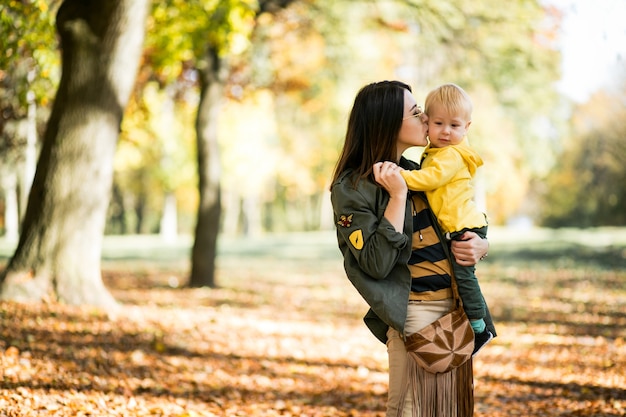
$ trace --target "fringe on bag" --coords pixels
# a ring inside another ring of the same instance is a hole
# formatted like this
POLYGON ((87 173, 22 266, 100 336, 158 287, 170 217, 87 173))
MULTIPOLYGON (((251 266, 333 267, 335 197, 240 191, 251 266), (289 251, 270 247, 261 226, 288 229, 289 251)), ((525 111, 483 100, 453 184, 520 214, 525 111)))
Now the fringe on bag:
POLYGON ((412 409, 411 417, 472 417, 474 413, 473 367, 471 358, 462 365, 446 373, 429 373, 419 366, 416 361, 410 358, 407 373, 407 384, 399 404, 398 417, 402 417, 406 395, 411 395, 412 409))

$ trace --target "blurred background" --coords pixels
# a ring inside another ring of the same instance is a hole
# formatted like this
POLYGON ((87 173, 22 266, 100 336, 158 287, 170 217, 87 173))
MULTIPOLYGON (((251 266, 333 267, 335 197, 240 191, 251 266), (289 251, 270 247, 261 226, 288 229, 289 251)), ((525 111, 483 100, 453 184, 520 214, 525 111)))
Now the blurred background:
MULTIPOLYGON (((433 87, 445 82, 458 83, 472 95, 475 108, 470 140, 486 161, 476 181, 477 198, 489 214, 492 224, 519 228, 624 226, 626 220, 626 8, 622 0, 485 0, 468 2, 462 0, 358 1, 304 0, 265 2, 274 6, 272 13, 259 13, 257 0, 170 0, 153 2, 147 22, 141 67, 124 117, 116 153, 114 178, 105 234, 160 234, 166 238, 193 234, 198 204, 198 173, 196 151, 196 116, 199 102, 198 57, 208 41, 219 46, 224 62, 224 93, 219 105, 218 132, 223 212, 220 233, 227 236, 334 229, 327 187, 343 140, 348 113, 357 90, 368 82, 397 78, 410 84, 419 103, 433 87), (230 16, 216 24, 213 18, 217 12, 230 16)), ((0 9, 0 236, 12 241, 17 239, 48 118, 62 71, 54 17, 61 1, 4 1, 0 9)), ((419 159, 419 148, 408 155, 419 159)))

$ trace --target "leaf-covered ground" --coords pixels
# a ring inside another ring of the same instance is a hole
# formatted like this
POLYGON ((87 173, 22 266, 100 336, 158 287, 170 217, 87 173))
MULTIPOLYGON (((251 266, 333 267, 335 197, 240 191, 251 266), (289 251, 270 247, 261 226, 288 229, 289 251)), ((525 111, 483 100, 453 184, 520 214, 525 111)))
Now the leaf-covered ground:
MULTIPOLYGON (((308 256, 289 257, 289 247, 270 248, 275 257, 228 253, 220 259, 218 279, 222 288, 212 290, 176 288, 185 278, 186 266, 158 265, 147 262, 105 262, 104 280, 122 306, 115 314, 55 304, 33 305, 0 302, 0 417, 17 416, 383 416, 387 385, 386 352, 360 321, 366 307, 344 276, 339 259, 330 252, 320 255, 309 248, 308 256)), ((621 260, 617 267, 605 268, 584 260, 582 252, 533 261, 516 259, 505 253, 493 255, 479 267, 482 285, 501 334, 475 360, 476 416, 626 416, 626 271, 621 260)), ((626 257, 618 250, 613 256, 626 257)))

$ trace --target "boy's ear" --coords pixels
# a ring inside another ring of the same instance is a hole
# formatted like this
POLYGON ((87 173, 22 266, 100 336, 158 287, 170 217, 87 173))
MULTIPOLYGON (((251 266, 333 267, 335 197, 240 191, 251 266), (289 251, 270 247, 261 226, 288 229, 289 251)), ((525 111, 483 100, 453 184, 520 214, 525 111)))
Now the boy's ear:
POLYGON ((467 122, 465 128, 467 130, 469 130, 470 124, 471 126, 472 121, 471 120, 467 122))

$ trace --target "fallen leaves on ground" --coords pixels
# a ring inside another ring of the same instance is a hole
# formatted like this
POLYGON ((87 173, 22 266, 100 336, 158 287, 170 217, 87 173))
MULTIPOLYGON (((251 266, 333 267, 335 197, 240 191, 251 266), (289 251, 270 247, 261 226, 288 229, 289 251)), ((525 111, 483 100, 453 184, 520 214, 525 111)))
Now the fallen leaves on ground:
MULTIPOLYGON (((185 281, 181 271, 145 270, 104 270, 105 282, 122 306, 116 313, 51 303, 34 305, 5 302, 0 304, 0 416, 341 416, 383 416, 387 389, 387 361, 385 348, 367 331, 360 318, 367 308, 343 274, 339 262, 280 262, 269 260, 246 261, 246 265, 224 262, 219 270, 221 289, 171 288, 172 283, 185 281)), ((612 271, 548 270, 508 270, 495 266, 485 269, 483 288, 498 325, 499 337, 482 350, 475 362, 476 416, 626 416, 626 306, 625 273, 612 271)))

